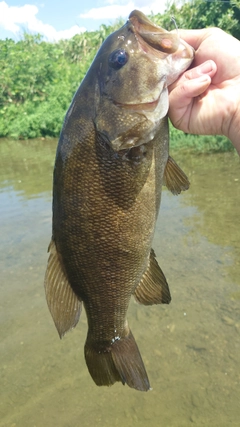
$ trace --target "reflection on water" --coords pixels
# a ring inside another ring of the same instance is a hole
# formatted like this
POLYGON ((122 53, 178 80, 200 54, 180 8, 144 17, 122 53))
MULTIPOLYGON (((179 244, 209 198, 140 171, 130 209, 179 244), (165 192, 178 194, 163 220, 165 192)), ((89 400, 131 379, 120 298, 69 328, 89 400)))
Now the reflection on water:
POLYGON ((60 341, 47 308, 43 287, 43 280, 47 259, 47 248, 51 233, 51 183, 56 141, 44 141, 10 142, 1 140, 0 145, 0 202, 1 220, 0 263, 1 271, 0 294, 0 427, 51 427, 55 425, 62 427, 116 426, 137 427, 149 426, 182 427, 194 425, 216 427, 239 426, 240 410, 240 361, 240 286, 239 213, 240 185, 239 160, 235 154, 204 156, 174 155, 191 180, 191 190, 176 198, 164 190, 161 210, 154 241, 154 247, 160 264, 168 279, 172 295, 172 303, 168 306, 143 307, 132 301, 129 312, 129 321, 146 366, 153 390, 147 393, 141 393, 119 384, 109 388, 98 388, 91 380, 84 361, 83 348, 86 335, 86 319, 83 313, 77 328, 60 341))

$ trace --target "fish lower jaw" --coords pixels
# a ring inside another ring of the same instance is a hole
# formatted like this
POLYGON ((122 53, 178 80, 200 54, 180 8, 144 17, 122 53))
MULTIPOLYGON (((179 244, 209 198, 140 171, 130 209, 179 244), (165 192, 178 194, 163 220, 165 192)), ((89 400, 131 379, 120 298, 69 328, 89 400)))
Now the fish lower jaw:
POLYGON ((160 99, 160 95, 157 99, 149 102, 135 103, 128 103, 124 104, 122 103, 114 102, 115 105, 120 107, 123 108, 134 111, 154 111, 157 107, 160 99))

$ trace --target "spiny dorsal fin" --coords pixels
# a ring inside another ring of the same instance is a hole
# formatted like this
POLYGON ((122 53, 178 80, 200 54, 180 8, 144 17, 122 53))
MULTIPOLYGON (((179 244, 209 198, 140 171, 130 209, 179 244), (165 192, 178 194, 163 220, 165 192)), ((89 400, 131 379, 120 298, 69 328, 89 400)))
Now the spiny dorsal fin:
POLYGON ((155 252, 151 249, 148 266, 146 271, 143 275, 141 280, 139 284, 135 290, 134 295, 137 301, 142 304, 147 305, 166 303, 166 304, 170 303, 171 299, 169 288, 165 277, 155 258, 155 252))
POLYGON ((67 278, 62 266, 54 241, 51 240, 48 251, 50 252, 47 268, 44 281, 46 297, 49 309, 61 339, 65 333, 76 326, 79 320, 82 303, 75 294, 72 289, 67 278))
POLYGON ((184 191, 188 189, 190 184, 188 179, 184 172, 181 169, 173 159, 169 155, 168 160, 165 168, 164 175, 164 185, 166 185, 169 190, 175 195, 177 195, 181 193, 181 191, 184 191))

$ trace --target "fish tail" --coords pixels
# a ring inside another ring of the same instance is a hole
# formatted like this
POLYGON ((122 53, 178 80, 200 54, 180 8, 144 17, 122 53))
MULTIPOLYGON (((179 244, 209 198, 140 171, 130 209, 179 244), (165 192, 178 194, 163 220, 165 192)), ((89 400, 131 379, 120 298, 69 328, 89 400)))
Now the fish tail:
POLYGON ((147 374, 138 348, 134 338, 130 330, 127 336, 121 339, 117 339, 110 345, 100 350, 93 345, 88 338, 85 345, 85 357, 89 372, 95 382, 99 386, 105 385, 109 386, 113 384, 117 381, 121 381, 124 385, 125 383, 130 387, 142 391, 149 391, 150 386, 147 374))

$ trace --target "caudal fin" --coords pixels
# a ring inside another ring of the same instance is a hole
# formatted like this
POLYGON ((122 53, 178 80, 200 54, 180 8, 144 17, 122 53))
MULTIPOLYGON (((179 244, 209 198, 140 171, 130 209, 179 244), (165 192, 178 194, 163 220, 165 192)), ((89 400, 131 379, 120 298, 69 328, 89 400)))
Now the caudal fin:
POLYGON ((148 391, 150 388, 149 380, 137 345, 130 330, 129 333, 126 337, 120 339, 116 339, 113 344, 109 345, 107 348, 99 350, 92 345, 88 339, 87 340, 85 346, 85 357, 89 372, 95 382, 99 386, 105 385, 109 386, 113 384, 117 381, 120 381, 124 384, 141 391, 148 391))

